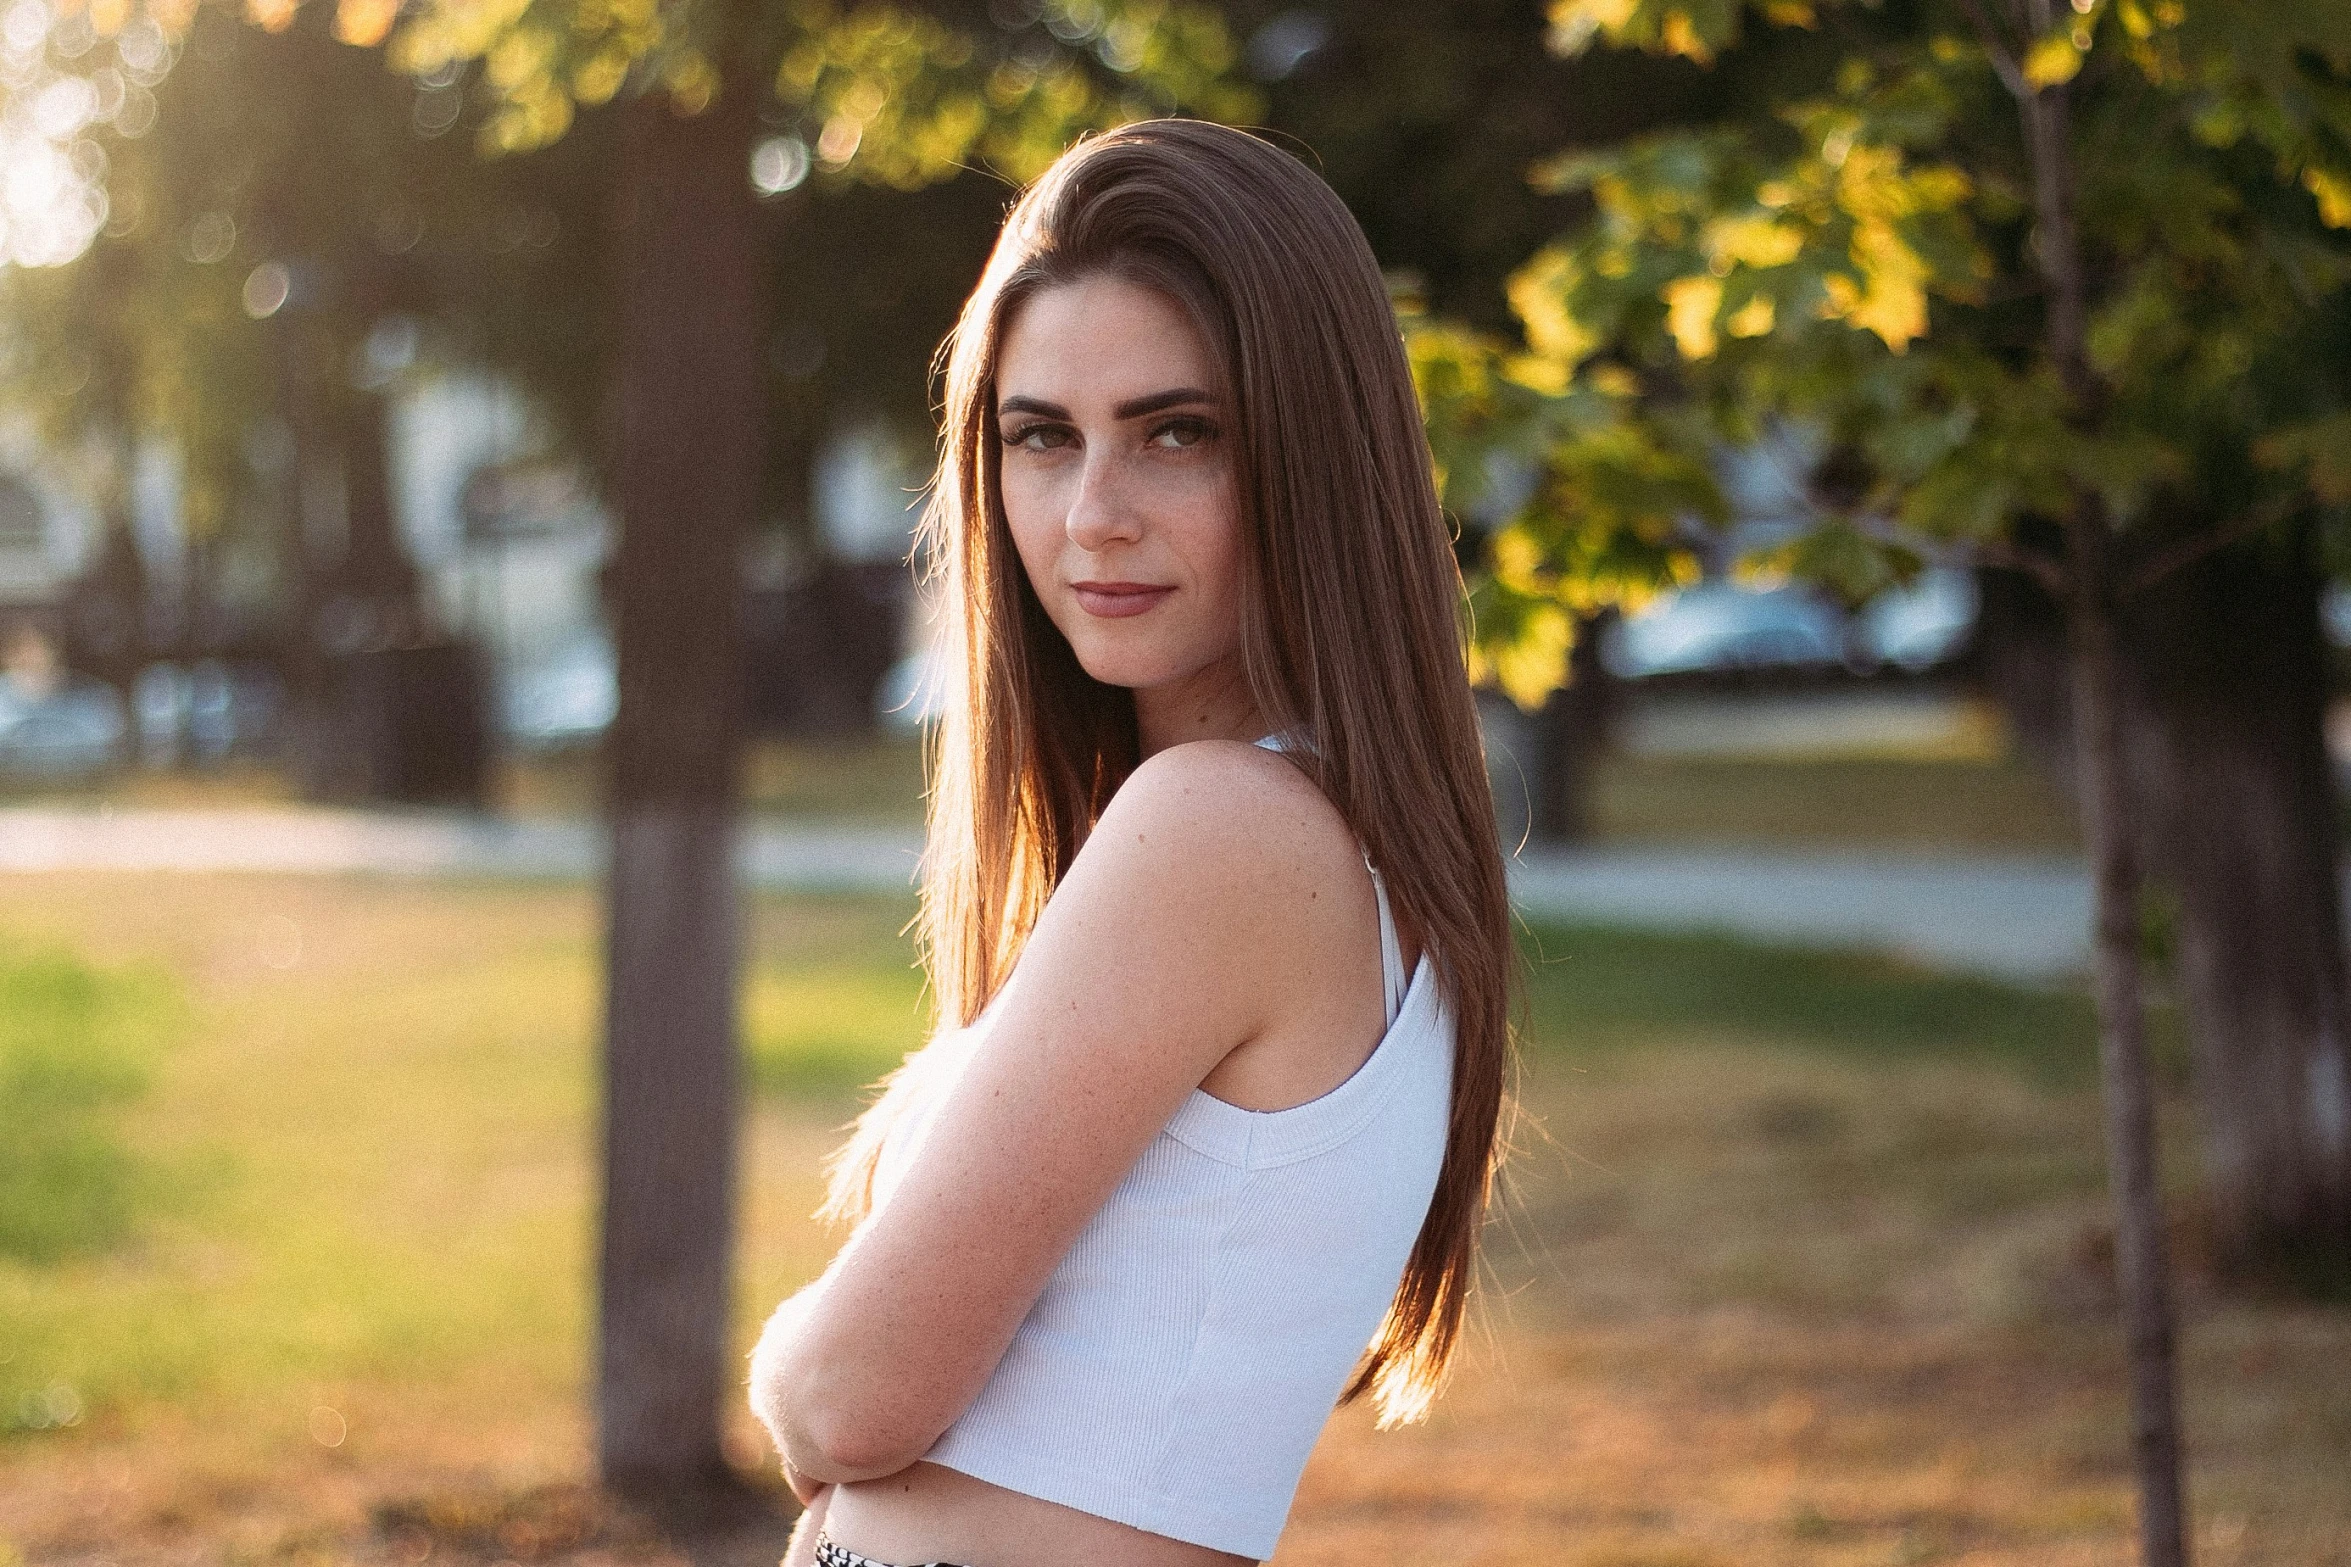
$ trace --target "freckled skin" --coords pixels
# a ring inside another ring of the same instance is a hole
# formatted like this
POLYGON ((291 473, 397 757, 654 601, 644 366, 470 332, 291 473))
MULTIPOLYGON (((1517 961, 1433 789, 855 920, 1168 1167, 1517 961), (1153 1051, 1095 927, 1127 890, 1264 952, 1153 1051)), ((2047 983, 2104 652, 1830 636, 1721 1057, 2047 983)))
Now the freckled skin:
POLYGON ((1164 295, 1115 277, 1095 276, 1042 291, 1025 303, 1006 330, 997 375, 1002 499, 1017 552, 1045 611, 1089 675, 1134 690, 1143 755, 1192 738, 1254 738, 1264 727, 1249 693, 1241 656, 1242 534, 1232 456, 1233 419, 1205 344, 1181 308, 1164 295), (1088 606, 1087 583, 1128 585, 1165 592, 1138 596, 1141 612, 1107 616, 1088 606), (1199 395, 1137 413, 1132 406, 1189 390, 1199 395))

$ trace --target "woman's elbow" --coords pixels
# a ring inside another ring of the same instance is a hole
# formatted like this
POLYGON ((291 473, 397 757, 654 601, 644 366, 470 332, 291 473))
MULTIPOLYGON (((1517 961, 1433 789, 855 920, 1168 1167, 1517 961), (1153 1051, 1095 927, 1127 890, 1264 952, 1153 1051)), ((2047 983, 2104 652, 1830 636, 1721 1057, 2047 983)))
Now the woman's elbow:
POLYGON ((937 1435, 902 1429, 902 1423, 878 1418, 862 1401, 845 1398, 832 1381, 799 1364, 787 1345, 765 1338, 753 1355, 748 1393, 752 1410, 769 1432, 780 1455, 798 1471, 815 1480, 842 1484, 894 1474, 919 1459, 937 1435))
POLYGON ((793 1437, 795 1448, 806 1447, 809 1461, 806 1465, 793 1456, 793 1465, 812 1477, 840 1484, 881 1478, 901 1471, 919 1460, 932 1444, 935 1434, 918 1438, 854 1410, 821 1405, 805 1411, 793 1437))

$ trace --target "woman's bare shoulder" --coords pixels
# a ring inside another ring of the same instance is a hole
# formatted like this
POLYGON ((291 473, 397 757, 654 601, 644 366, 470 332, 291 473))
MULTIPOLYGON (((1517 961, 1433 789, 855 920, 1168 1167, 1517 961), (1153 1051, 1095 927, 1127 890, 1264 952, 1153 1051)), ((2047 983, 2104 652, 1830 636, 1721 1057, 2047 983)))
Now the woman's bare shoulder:
POLYGON ((1146 760, 1121 787, 1095 832, 1114 841, 1137 838, 1160 851, 1147 857, 1167 864, 1162 855, 1180 860, 1210 882, 1262 888, 1268 879, 1315 888, 1332 879, 1360 876, 1361 854, 1354 834, 1336 807, 1301 769, 1274 750, 1240 741, 1202 740, 1169 747, 1146 760))
POLYGON ((1241 1037, 1253 1036, 1298 1009, 1301 977, 1344 974, 1362 950, 1377 951, 1370 885, 1356 836, 1336 808, 1302 770, 1278 753, 1242 742, 1198 740, 1157 752, 1129 777, 1094 830, 1063 888, 1074 904, 1120 922, 1138 938, 1132 949, 1177 959, 1196 981, 1209 979, 1230 1002, 1247 1009, 1241 1037))

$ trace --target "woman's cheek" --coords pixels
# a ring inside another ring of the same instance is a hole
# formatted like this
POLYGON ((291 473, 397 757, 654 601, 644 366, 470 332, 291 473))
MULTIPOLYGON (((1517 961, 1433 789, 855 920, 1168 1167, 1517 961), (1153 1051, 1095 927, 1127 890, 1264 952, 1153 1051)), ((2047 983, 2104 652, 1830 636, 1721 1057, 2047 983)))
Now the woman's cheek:
POLYGON ((1050 514, 1031 484, 1017 489, 1008 481, 1000 492, 1015 550, 1041 599, 1051 601, 1048 590, 1063 531, 1046 519, 1050 514))
POLYGON ((1221 474, 1196 504, 1193 557, 1196 569, 1203 582, 1213 584, 1212 594, 1219 602, 1220 619, 1229 619, 1238 628, 1243 542, 1231 485, 1221 474))

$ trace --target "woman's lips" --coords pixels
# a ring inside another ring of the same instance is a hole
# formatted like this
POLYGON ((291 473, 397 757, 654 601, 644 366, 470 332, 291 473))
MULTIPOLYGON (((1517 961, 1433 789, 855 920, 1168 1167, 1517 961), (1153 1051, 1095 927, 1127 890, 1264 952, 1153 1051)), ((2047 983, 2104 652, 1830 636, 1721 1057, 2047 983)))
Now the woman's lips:
POLYGON ((1080 606, 1091 615, 1104 618, 1121 618, 1141 614, 1154 607, 1175 591, 1174 587, 1124 582, 1098 582, 1088 581, 1070 584, 1080 606))

